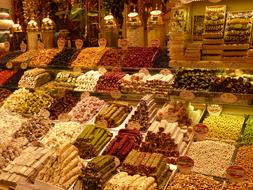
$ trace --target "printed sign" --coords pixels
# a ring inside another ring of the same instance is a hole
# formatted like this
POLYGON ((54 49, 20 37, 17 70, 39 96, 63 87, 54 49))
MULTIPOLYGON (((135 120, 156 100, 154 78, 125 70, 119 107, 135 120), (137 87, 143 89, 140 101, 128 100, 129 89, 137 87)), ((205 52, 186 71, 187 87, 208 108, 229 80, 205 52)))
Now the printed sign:
POLYGON ((209 130, 207 126, 203 124, 200 123, 200 124, 195 125, 194 128, 195 138, 196 136, 197 140, 204 140, 208 135, 209 130))
POLYGON ((239 182, 243 180, 246 175, 246 173, 245 169, 240 166, 229 166, 226 171, 227 175, 227 177, 231 180, 229 181, 235 182, 239 182))
POLYGON ((195 99, 196 98, 194 93, 188 90, 184 90, 182 91, 181 91, 179 95, 181 99, 185 100, 186 101, 191 101, 195 99))
POLYGON ((57 41, 58 48, 61 50, 65 47, 65 43, 66 43, 64 38, 59 38, 57 41))
POLYGON ((99 47, 101 47, 105 48, 107 44, 107 40, 104 38, 100 38, 98 41, 99 47))
POLYGON ((176 163, 178 168, 181 173, 185 174, 189 174, 194 165, 194 160, 187 156, 181 156, 177 158, 176 163))
POLYGON ((83 45, 83 40, 82 39, 79 39, 75 40, 75 45, 78 50, 82 49, 83 45))
POLYGON ((220 100, 225 103, 232 104, 237 102, 238 100, 238 99, 234 94, 230 93, 224 93, 220 96, 220 100))

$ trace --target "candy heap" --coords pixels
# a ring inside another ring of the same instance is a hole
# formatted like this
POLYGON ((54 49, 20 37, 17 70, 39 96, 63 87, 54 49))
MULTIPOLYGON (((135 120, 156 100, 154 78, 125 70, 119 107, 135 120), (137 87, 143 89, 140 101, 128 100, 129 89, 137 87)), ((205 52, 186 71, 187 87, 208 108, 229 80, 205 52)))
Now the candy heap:
POLYGON ((109 141, 110 141, 112 137, 112 133, 111 133, 104 128, 102 128, 92 125, 87 125, 81 134, 80 134, 75 143, 75 145, 79 150, 79 154, 81 158, 85 159, 89 159, 93 157, 98 155, 109 141))
POLYGON ((12 139, 8 140, 0 145, 0 170, 1 170, 8 165, 8 163, 12 161, 21 154, 22 150, 23 150, 25 145, 27 144, 27 140, 24 138, 19 138, 15 139, 12 139))
POLYGON ((38 55, 35 56, 31 58, 31 62, 30 60, 29 65, 31 67, 46 67, 57 54, 61 52, 60 51, 59 49, 45 49, 38 51, 38 55))
POLYGON ((181 102, 171 101, 170 103, 166 105, 157 112, 157 120, 159 121, 163 120, 167 120, 169 122, 178 122, 178 123, 180 127, 189 126, 191 125, 192 121, 189 117, 187 111, 186 105, 185 105, 181 102))
POLYGON ((44 182, 48 183, 67 189, 74 183, 81 173, 82 165, 80 159, 78 155, 78 151, 74 146, 70 144, 66 144, 58 149, 49 159, 47 163, 45 164, 43 168, 39 173, 37 177, 37 179, 38 179, 44 182))
POLYGON ((137 110, 135 111, 133 116, 131 117, 130 122, 133 121, 139 123, 141 127, 140 130, 142 131, 146 131, 149 127, 153 120, 154 120, 156 112, 157 112, 156 103, 154 99, 154 96, 150 95, 146 95, 141 99, 139 104, 137 106, 137 110))
POLYGON ((49 150, 51 149, 45 148, 29 147, 23 151, 19 157, 18 157, 13 161, 5 168, 4 168, 2 173, 0 174, 0 178, 3 183, 8 183, 8 182, 17 184, 22 182, 23 183, 34 183, 36 177, 38 173, 45 165, 50 157, 54 154, 54 150, 49 150))
POLYGON ((77 56, 80 51, 73 48, 65 48, 61 53, 57 54, 49 64, 49 65, 60 66, 68 66, 70 64, 71 60, 72 60, 77 57, 77 56))
POLYGON ((253 116, 249 116, 248 121, 247 119, 246 125, 242 138, 242 144, 251 145, 253 145, 253 116))
POLYGON ((43 136, 47 134, 50 129, 54 127, 54 123, 49 119, 43 116, 39 115, 36 115, 34 116, 23 123, 21 127, 15 132, 13 136, 14 138, 23 137, 27 138, 28 141, 31 142, 40 140, 43 136))
POLYGON ((129 175, 125 172, 120 172, 112 177, 105 185, 104 190, 114 190, 119 188, 121 189, 128 188, 126 189, 144 190, 153 190, 157 189, 157 185, 154 178, 153 177, 149 177, 137 175, 131 176, 129 175))
POLYGON ((209 70, 203 70, 196 69, 192 70, 186 70, 178 71, 176 74, 175 80, 173 86, 173 88, 191 90, 205 90, 209 89, 210 85, 210 81, 211 83, 214 79, 215 75, 215 71, 209 70))
POLYGON ((46 146, 49 147, 57 147, 65 144, 66 143, 74 143, 74 142, 81 132, 83 131, 84 127, 79 124, 81 123, 75 122, 57 122, 53 128, 48 132, 40 142, 46 146))
POLYGON ((96 89, 97 82, 102 74, 99 73, 101 72, 91 70, 84 74, 80 76, 76 79, 76 86, 75 91, 81 91, 90 92, 94 92, 96 89))
POLYGON ((48 72, 44 69, 39 68, 35 68, 24 72, 24 74, 19 82, 19 87, 29 88, 33 88, 41 86, 46 83, 50 81, 51 77, 49 72, 48 72))
POLYGON ((8 96, 12 94, 12 92, 7 89, 1 88, 0 89, 0 103, 2 103, 8 96))
POLYGON ((111 102, 111 103, 102 109, 99 113, 96 118, 96 124, 99 124, 103 126, 104 127, 113 128, 117 127, 122 124, 122 122, 126 119, 130 112, 131 112, 132 108, 127 102, 111 102))
POLYGON ((124 160, 124 159, 133 148, 138 148, 141 143, 142 138, 141 137, 140 131, 136 129, 131 130, 127 129, 122 129, 120 130, 119 130, 118 134, 109 144, 106 148, 103 153, 105 155, 113 155, 120 159, 120 160, 124 160))
POLYGON ((192 158, 194 161, 194 166, 193 171, 202 174, 223 177, 225 176, 225 169, 230 165, 233 153, 235 149, 235 146, 233 145, 228 144, 216 141, 213 141, 207 140, 205 141, 193 142, 188 152, 188 156, 192 158))
POLYGON ((158 187, 159 190, 164 188, 166 184, 168 179, 170 176, 172 172, 169 167, 163 160, 164 158, 162 154, 156 153, 148 153, 140 152, 136 150, 132 150, 128 155, 122 165, 122 169, 128 173, 128 174, 133 175, 137 173, 141 175, 154 177, 157 181, 158 187))
POLYGON ((47 109, 50 113, 50 119, 54 119, 53 120, 57 119, 59 115, 63 113, 67 113, 70 112, 73 107, 77 104, 78 100, 78 98, 70 94, 66 94, 65 96, 61 97, 56 97, 51 104, 47 109))
POLYGON ((93 47, 89 47, 91 48, 86 48, 82 50, 81 51, 77 57, 72 63, 71 66, 74 67, 80 67, 91 68, 97 66, 97 65, 101 59, 104 54, 110 49, 108 48, 103 48, 93 47))
POLYGON ((102 58, 98 64, 98 65, 105 66, 120 67, 122 64, 122 57, 123 53, 122 50, 118 49, 111 49, 105 53, 102 58))
POLYGON ((169 90, 171 82, 172 82, 173 76, 172 74, 167 75, 161 74, 150 75, 150 74, 140 72, 130 75, 128 74, 123 77, 121 81, 120 88, 122 92, 127 93, 136 93, 141 94, 145 93, 160 94, 167 94, 169 90))
POLYGON ((82 74, 79 72, 61 71, 63 72, 59 72, 56 77, 55 82, 56 80, 56 86, 59 87, 70 88, 74 88, 76 83, 77 78, 82 74))
POLYGON ((29 61, 30 59, 34 57, 39 55, 40 52, 36 50, 28 50, 27 52, 23 53, 14 59, 9 62, 12 63, 21 63, 29 61))
POLYGON ((4 66, 10 61, 13 59, 14 59, 23 53, 22 51, 13 51, 15 52, 10 52, 5 55, 2 57, 1 57, 0 61, 0 65, 4 66))
POLYGON ((243 124, 245 119, 243 116, 242 116, 223 115, 219 116, 209 116, 206 118, 205 118, 203 123, 207 125, 209 129, 209 132, 208 137, 212 139, 215 139, 229 141, 233 141, 233 142, 238 140, 241 130, 243 124))
POLYGON ((189 135, 187 132, 187 130, 183 130, 178 127, 178 123, 168 123, 165 119, 160 122, 156 121, 152 123, 152 124, 149 128, 146 136, 144 141, 141 146, 141 151, 154 153, 154 152, 163 154, 166 158, 166 162, 175 164, 176 162, 176 158, 182 154, 186 147, 188 143, 189 139, 189 135))
POLYGON ((189 190, 195 189, 216 190, 220 190, 222 186, 222 185, 220 182, 216 181, 210 177, 198 174, 194 174, 186 175, 178 173, 173 179, 168 188, 166 189, 169 190, 176 190, 180 189, 189 190))
POLYGON ((131 47, 130 49, 129 47, 123 59, 123 66, 126 67, 152 67, 157 56, 159 51, 158 50, 157 48, 153 48, 147 47, 146 48, 140 47, 131 47))
POLYGON ((13 77, 14 77, 17 72, 12 70, 3 70, 5 71, 0 71, 0 85, 4 85, 13 77))
POLYGON ((117 173, 116 169, 115 158, 112 156, 107 155, 105 156, 98 156, 93 159, 89 162, 87 166, 83 171, 83 189, 86 190, 98 190, 103 189, 104 184, 115 174, 117 173))
POLYGON ((52 99, 52 98, 47 92, 41 91, 30 92, 29 90, 24 89, 21 89, 17 90, 9 96, 6 100, 3 105, 3 109, 4 108, 13 112, 15 112, 23 114, 31 114, 38 113, 41 109, 46 107, 51 103, 52 99))
POLYGON ((97 83, 97 91, 106 92, 110 92, 116 90, 120 89, 119 88, 120 83, 119 82, 124 76, 125 74, 119 71, 111 71, 106 73, 100 77, 97 83))
POLYGON ((81 122, 86 122, 92 119, 101 109, 105 104, 105 102, 104 101, 99 99, 96 97, 86 95, 88 96, 83 96, 82 98, 76 105, 69 113, 68 115, 71 117, 71 120, 81 122))

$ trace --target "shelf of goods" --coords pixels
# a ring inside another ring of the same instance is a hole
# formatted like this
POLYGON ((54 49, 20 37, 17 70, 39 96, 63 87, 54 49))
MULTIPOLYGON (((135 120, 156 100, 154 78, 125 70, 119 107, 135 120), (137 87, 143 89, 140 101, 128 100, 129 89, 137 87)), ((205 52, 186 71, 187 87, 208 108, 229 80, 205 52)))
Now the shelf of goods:
MULTIPOLYGON (((226 168, 231 165, 241 165, 246 172, 244 185, 249 185, 253 175, 251 167, 248 163, 252 162, 252 146, 253 142, 252 121, 253 110, 251 105, 253 90, 251 73, 239 70, 195 69, 175 69, 139 68, 132 68, 106 67, 121 55, 118 50, 106 49, 100 50, 96 48, 89 48, 81 50, 66 49, 61 52, 57 50, 46 50, 39 52, 27 53, 5 57, 2 62, 0 98, 1 104, 0 113, 0 189, 16 188, 55 189, 90 190, 123 188, 134 189, 160 190, 171 189, 187 189, 191 187, 211 189, 233 189, 240 184, 229 183, 226 174, 226 168), (185 156, 191 157, 194 161, 194 166, 190 174, 180 173, 177 169, 178 159, 185 156), (204 141, 198 141, 195 126, 199 124, 208 126, 208 135, 204 141), (87 62, 92 63, 91 68, 83 68, 82 64, 87 62), (89 62, 86 52, 93 55, 92 62, 89 62), (5 69, 6 63, 10 69, 5 69)), ((134 61, 129 52, 127 60, 130 67, 134 61)), ((157 54, 152 49, 148 49, 149 54, 157 54)), ((147 62, 148 56, 144 62, 152 65, 153 61, 147 62)))

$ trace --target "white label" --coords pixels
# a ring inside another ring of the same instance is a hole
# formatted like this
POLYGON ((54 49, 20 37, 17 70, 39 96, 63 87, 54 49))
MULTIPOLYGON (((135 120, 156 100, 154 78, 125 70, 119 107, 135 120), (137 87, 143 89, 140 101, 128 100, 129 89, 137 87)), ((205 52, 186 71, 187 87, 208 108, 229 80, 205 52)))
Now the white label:
POLYGON ((99 47, 101 47, 105 48, 107 44, 107 40, 104 38, 100 38, 98 41, 99 47))
POLYGON ((6 41, 8 42, 4 42, 4 50, 7 52, 9 52, 10 48, 10 42, 6 41))
POLYGON ((37 49, 40 50, 44 49, 45 47, 43 42, 39 41, 37 43, 37 49))
POLYGON ((24 42, 23 40, 20 45, 20 48, 22 52, 26 52, 27 48, 27 46, 24 42))
POLYGON ((82 49, 83 45, 83 40, 82 39, 79 39, 75 40, 75 45, 78 50, 82 49))
POLYGON ((57 40, 57 44, 59 49, 62 50, 65 46, 65 39, 61 38, 57 40))

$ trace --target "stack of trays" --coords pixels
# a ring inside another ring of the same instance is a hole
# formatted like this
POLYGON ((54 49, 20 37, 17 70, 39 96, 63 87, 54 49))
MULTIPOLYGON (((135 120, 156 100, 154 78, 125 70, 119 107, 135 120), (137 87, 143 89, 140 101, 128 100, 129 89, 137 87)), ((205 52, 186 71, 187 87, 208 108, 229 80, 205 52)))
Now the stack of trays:
POLYGON ((203 60, 221 60, 223 52, 223 48, 224 40, 222 39, 204 39, 203 42, 203 48, 202 52, 203 56, 203 60))
POLYGON ((187 47, 185 54, 185 59, 191 61, 200 61, 201 57, 202 43, 200 42, 195 42, 188 44, 187 47))
POLYGON ((247 51, 249 48, 249 44, 228 44, 224 45, 223 57, 222 60, 225 61, 243 61, 247 55, 247 51))

